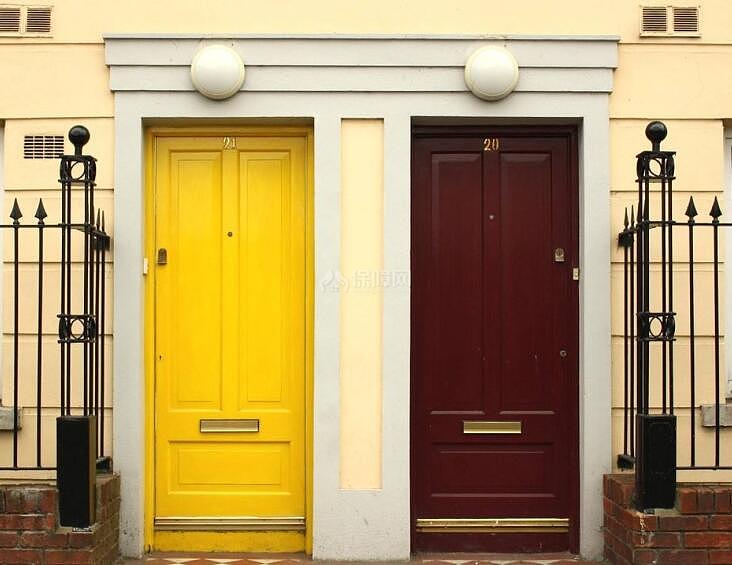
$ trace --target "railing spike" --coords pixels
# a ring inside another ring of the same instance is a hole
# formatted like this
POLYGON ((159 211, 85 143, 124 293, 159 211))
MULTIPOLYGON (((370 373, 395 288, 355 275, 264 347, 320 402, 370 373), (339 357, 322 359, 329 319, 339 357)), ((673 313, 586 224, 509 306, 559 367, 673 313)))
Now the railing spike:
POLYGON ((710 211, 710 215, 716 222, 721 215, 722 215, 722 212, 717 198, 715 195, 714 201, 712 207, 710 211))
POLYGON ((634 205, 631 205, 630 223, 631 227, 634 227, 635 223, 635 216, 634 205))
POLYGON ((18 204, 17 198, 15 198, 12 210, 10 214, 10 216, 16 223, 22 216, 22 214, 18 204))
POLYGON ((105 229, 105 215, 103 210, 101 213, 101 229, 104 233, 105 229))
POLYGON ((627 210, 627 206, 624 211, 624 227, 627 229, 629 225, 628 208, 627 210))
POLYGON ((698 214, 695 204, 693 200, 693 196, 690 196, 689 202, 687 208, 685 212, 685 214, 690 220, 697 216, 698 214))
POLYGON ((42 223, 43 221, 48 215, 45 209, 42 199, 39 199, 39 201, 35 216, 39 221, 39 223, 42 223))

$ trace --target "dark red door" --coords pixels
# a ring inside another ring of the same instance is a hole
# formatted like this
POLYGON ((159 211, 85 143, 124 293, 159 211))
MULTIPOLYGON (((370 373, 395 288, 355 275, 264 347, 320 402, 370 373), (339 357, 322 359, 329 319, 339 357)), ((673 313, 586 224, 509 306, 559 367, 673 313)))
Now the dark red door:
POLYGON ((547 551, 578 550, 578 286, 573 269, 578 266, 576 152, 575 130, 568 128, 416 128, 413 139, 412 222, 412 494, 414 550, 547 551))

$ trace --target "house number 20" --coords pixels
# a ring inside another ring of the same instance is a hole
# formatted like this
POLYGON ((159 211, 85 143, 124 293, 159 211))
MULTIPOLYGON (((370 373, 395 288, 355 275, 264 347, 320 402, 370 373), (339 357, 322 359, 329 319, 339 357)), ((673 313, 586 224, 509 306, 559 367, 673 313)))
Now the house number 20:
POLYGON ((232 150, 236 149, 236 138, 234 137, 228 137, 228 136, 223 138, 223 148, 226 150, 232 150))
POLYGON ((485 138, 483 146, 484 151, 494 151, 499 150, 500 146, 500 142, 498 138, 485 138))

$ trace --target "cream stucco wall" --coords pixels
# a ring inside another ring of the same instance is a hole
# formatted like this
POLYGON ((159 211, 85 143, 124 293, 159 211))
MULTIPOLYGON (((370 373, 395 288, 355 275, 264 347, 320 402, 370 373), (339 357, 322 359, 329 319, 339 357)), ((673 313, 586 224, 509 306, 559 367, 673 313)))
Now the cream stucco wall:
POLYGON ((341 268, 332 280, 341 297, 340 348, 341 397, 340 402, 340 486, 345 489, 377 489, 382 487, 382 369, 383 345, 383 286, 389 282, 383 279, 383 255, 384 127, 383 120, 343 119, 341 123, 341 268))
MULTIPOLYGON (((509 3, 487 2, 483 0, 464 0, 457 4, 446 4, 438 0, 407 0, 400 2, 381 0, 362 2, 354 0, 319 0, 312 2, 297 0, 282 0, 276 3, 266 3, 249 0, 218 0, 213 3, 202 3, 195 0, 155 0, 129 0, 123 3, 107 0, 96 2, 92 10, 87 0, 59 0, 53 2, 56 27, 52 38, 27 40, 42 43, 100 43, 104 33, 251 33, 300 34, 304 33, 397 34, 405 33, 448 34, 619 35, 624 43, 637 42, 639 5, 702 5, 703 43, 730 44, 728 0, 698 0, 694 2, 670 2, 627 0, 561 0, 548 4, 530 0, 515 0, 509 3)), ((43 5, 44 2, 32 3, 15 1, 11 4, 43 5)))

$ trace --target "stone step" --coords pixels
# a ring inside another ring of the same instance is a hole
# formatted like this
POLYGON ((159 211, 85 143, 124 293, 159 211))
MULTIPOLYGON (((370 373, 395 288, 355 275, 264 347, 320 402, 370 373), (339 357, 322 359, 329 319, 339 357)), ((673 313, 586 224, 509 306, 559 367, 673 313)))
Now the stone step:
MULTIPOLYGON (((123 560, 122 565, 301 565, 328 565, 342 563, 349 565, 375 565, 379 563, 388 563, 375 561, 363 562, 351 561, 347 562, 327 561, 313 561, 304 555, 278 554, 263 555, 259 554, 197 553, 184 553, 176 554, 166 553, 164 554, 152 554, 141 560, 123 560)), ((496 554, 434 554, 414 556, 409 562, 400 562, 406 565, 414 564, 419 565, 599 565, 599 562, 583 560, 577 556, 565 553, 539 554, 496 554)))

